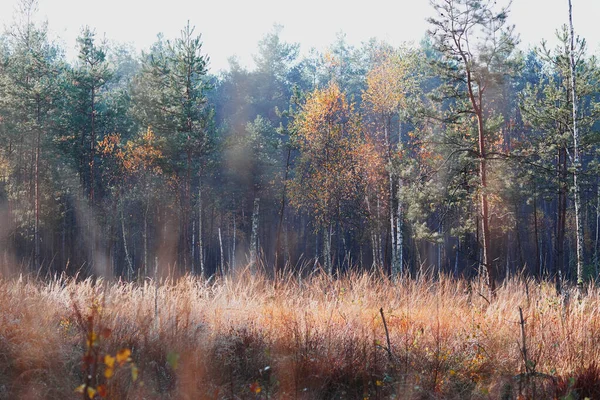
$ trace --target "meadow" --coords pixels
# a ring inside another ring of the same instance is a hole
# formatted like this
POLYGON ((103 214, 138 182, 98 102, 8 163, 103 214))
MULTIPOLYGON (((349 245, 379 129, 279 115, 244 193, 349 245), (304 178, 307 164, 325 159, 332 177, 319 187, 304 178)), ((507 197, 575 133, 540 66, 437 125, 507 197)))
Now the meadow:
POLYGON ((568 399, 600 398, 600 316, 600 290, 591 284, 581 302, 574 296, 557 296, 551 283, 515 278, 500 286, 494 299, 486 299, 480 282, 431 277, 394 283, 382 274, 349 274, 334 280, 323 273, 301 278, 293 273, 274 278, 242 272, 236 276, 205 280, 189 277, 132 283, 56 278, 47 282, 30 277, 0 280, 0 399, 79 399, 84 398, 139 399, 568 399))

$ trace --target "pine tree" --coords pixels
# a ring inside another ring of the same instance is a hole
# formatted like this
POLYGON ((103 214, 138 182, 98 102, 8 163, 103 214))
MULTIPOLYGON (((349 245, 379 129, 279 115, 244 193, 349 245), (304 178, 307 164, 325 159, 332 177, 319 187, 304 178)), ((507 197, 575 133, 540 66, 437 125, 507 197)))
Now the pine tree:
POLYGON ((11 182, 9 195, 14 202, 14 210, 20 214, 17 230, 32 243, 31 254, 33 263, 37 268, 42 262, 41 242, 42 214, 42 204, 48 195, 42 192, 50 189, 42 184, 51 178, 47 171, 48 160, 52 158, 46 154, 47 143, 54 124, 54 113, 59 92, 57 80, 61 67, 59 51, 48 39, 46 25, 36 25, 33 21, 37 8, 37 0, 24 0, 19 3, 19 22, 9 30, 5 58, 0 74, 0 115, 3 152, 7 158, 11 169, 11 182))
POLYGON ((456 106, 448 117, 457 120, 473 118, 473 124, 477 133, 472 143, 476 146, 468 151, 478 160, 479 196, 479 215, 481 223, 481 238, 483 254, 481 262, 487 273, 487 283, 491 296, 495 293, 496 281, 496 271, 491 253, 488 168, 490 148, 490 131, 487 122, 489 115, 488 92, 501 81, 510 70, 510 57, 516 42, 512 27, 507 26, 508 9, 495 10, 493 0, 434 0, 432 4, 436 13, 435 17, 428 19, 432 27, 429 34, 435 39, 435 49, 443 56, 437 64, 439 73, 445 81, 444 97, 456 99, 456 106))
MULTIPOLYGON (((141 124, 151 127, 159 137, 165 138, 170 152, 167 157, 171 164, 169 169, 174 173, 179 184, 180 214, 180 253, 184 267, 188 269, 194 264, 191 259, 192 247, 197 245, 200 254, 199 273, 204 274, 202 236, 198 235, 198 243, 192 243, 193 190, 192 185, 195 175, 202 182, 204 156, 209 148, 209 137, 208 133, 211 117, 210 109, 206 106, 207 72, 208 56, 202 54, 202 46, 201 35, 194 35, 194 28, 188 24, 181 32, 181 36, 173 41, 163 41, 160 37, 153 47, 150 53, 145 55, 142 73, 134 81, 134 90, 135 112, 141 124)), ((203 209, 197 209, 198 216, 202 213, 203 209)), ((197 203, 199 206, 202 202, 199 197, 197 203)))

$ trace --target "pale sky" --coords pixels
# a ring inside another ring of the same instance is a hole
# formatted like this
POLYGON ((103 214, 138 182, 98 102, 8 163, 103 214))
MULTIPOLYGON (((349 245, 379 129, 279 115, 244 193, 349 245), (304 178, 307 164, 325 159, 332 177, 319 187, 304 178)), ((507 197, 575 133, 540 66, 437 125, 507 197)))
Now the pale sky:
MULTIPOLYGON (((147 49, 156 39, 157 33, 162 32, 166 38, 175 38, 189 20, 203 36, 203 50, 211 57, 210 72, 226 68, 228 56, 237 55, 243 66, 253 67, 252 55, 257 52, 257 42, 277 23, 285 26, 281 36, 287 42, 299 42, 304 53, 312 47, 323 50, 334 41, 337 32, 345 32, 349 43, 359 45, 373 36, 397 46, 404 42, 420 42, 428 26, 425 20, 433 12, 428 0, 372 0, 357 2, 346 0, 161 0, 39 0, 39 18, 47 20, 53 37, 60 38, 70 58, 75 54, 76 38, 85 24, 95 29, 99 37, 132 44, 139 49, 147 49)), ((516 32, 520 34, 522 48, 539 44, 542 39, 554 40, 555 30, 568 21, 568 0, 513 0, 509 22, 516 25, 516 32)), ((591 53, 600 54, 600 0, 573 0, 575 32, 586 39, 591 53)), ((0 23, 5 26, 11 23, 17 0, 0 0, 0 23)))

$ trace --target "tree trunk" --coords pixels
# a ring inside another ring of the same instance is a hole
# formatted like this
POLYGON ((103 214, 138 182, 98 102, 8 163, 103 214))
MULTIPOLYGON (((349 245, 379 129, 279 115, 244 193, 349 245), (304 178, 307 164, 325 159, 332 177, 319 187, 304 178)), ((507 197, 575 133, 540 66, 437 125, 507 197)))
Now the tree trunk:
POLYGON ((578 111, 576 83, 575 68, 575 60, 574 51, 575 43, 573 22, 572 15, 572 1, 569 0, 570 47, 570 70, 572 102, 573 133, 574 153, 574 193, 575 207, 576 229, 577 271, 577 280, 578 294, 580 298, 583 294, 583 270, 584 256, 583 233, 583 227, 581 203, 581 196, 579 182, 579 176, 581 168, 579 154, 579 135, 577 123, 578 111))
POLYGON ((201 172, 199 172, 198 197, 198 237, 197 241, 198 245, 199 269, 199 273, 201 277, 205 277, 204 255, 203 235, 202 237, 203 230, 203 224, 202 215, 203 211, 202 192, 202 179, 201 172))
POLYGON ((460 251, 460 238, 461 237, 457 238, 457 243, 455 253, 454 273, 454 278, 458 278, 459 257, 460 251))
POLYGON ((512 232, 509 230, 507 234, 506 247, 506 260, 505 277, 506 281, 510 278, 511 274, 511 269, 510 267, 511 263, 510 252, 510 248, 512 236, 512 232))
POLYGON ((390 229, 391 258, 390 272, 395 271, 397 262, 397 256, 396 251, 397 247, 396 242, 396 236, 395 232, 396 230, 395 215, 396 211, 394 205, 394 182, 392 173, 390 171, 389 178, 389 189, 390 193, 389 198, 389 207, 390 229))
POLYGON ((234 212, 233 217, 233 229, 232 250, 232 259, 230 267, 230 271, 232 272, 234 271, 236 267, 236 263, 235 259, 236 255, 236 233, 237 229, 236 224, 236 217, 234 212))
POLYGON ((537 197, 537 189, 534 193, 533 205, 534 207, 534 228, 535 250, 535 257, 536 255, 535 263, 536 269, 534 275, 535 277, 535 273, 541 274, 541 266, 540 259, 541 261, 540 246, 540 241, 538 229, 538 220, 537 197))
POLYGON ((384 136, 387 158, 389 184, 388 206, 390 231, 389 235, 391 251, 390 269, 389 272, 395 280, 397 268, 397 239, 396 230, 397 228, 395 218, 396 214, 395 203, 396 194, 394 190, 394 177, 392 167, 392 147, 390 133, 391 118, 389 115, 383 114, 382 118, 384 127, 384 136))
POLYGON ((319 240, 319 234, 317 233, 315 233, 315 259, 314 268, 316 269, 317 266, 319 262, 319 240))
POLYGON ((147 194, 145 211, 144 212, 144 219, 143 242, 144 252, 143 261, 144 265, 143 266, 143 278, 148 277, 148 223, 149 201, 149 190, 150 189, 146 188, 147 194))
POLYGON ((403 211, 401 199, 401 192, 403 188, 403 182, 400 177, 398 180, 398 188, 396 222, 396 237, 395 241, 396 249, 396 261, 393 265, 393 275, 394 279, 402 278, 403 272, 403 231, 403 211))
POLYGON ((475 95, 473 88, 474 81, 469 68, 469 63, 463 54, 467 68, 467 83, 469 96, 472 106, 477 118, 478 137, 479 163, 480 193, 482 250, 483 252, 482 263, 486 271, 486 279, 491 298, 495 296, 495 281, 496 277, 494 268, 491 262, 490 245, 489 213, 487 189, 487 153, 484 130, 483 98, 482 87, 478 82, 478 91, 475 95))
MULTIPOLYGON (((182 236, 183 249, 182 247, 184 269, 187 273, 189 265, 189 259, 191 252, 191 248, 190 241, 191 243, 190 226, 191 202, 191 166, 192 162, 191 151, 188 144, 188 148, 186 151, 186 166, 183 201, 182 229, 182 236)), ((188 143, 190 139, 190 136, 188 132, 188 143)))
POLYGON ((558 158, 558 168, 559 192, 557 210, 556 243, 556 254, 554 262, 554 272, 555 286, 557 294, 561 293, 561 288, 562 278, 564 274, 564 247, 566 223, 567 191, 567 157, 566 148, 562 147, 559 151, 558 158))
POLYGON ((90 158, 89 162, 90 170, 90 188, 89 192, 90 208, 94 209, 93 208, 95 192, 94 191, 95 169, 94 163, 95 159, 95 142, 96 138, 95 121, 96 110, 95 109, 95 91, 96 89, 94 84, 92 84, 91 91, 91 126, 90 149, 90 158))
POLYGON ((196 237, 196 221, 193 217, 193 215, 192 214, 191 241, 191 258, 190 262, 191 266, 191 272, 194 276, 196 273, 196 264, 195 260, 196 245, 197 240, 196 237))
MULTIPOLYGON (((397 202, 396 215, 395 246, 395 253, 396 259, 393 265, 393 279, 396 280, 403 275, 403 231, 402 233, 403 225, 403 215, 402 200, 403 180, 399 175, 397 182, 398 187, 396 193, 393 194, 397 202)), ((402 131, 402 119, 399 115, 398 132, 398 151, 402 151, 403 144, 401 139, 402 131)))
POLYGON ((377 231, 376 235, 377 243, 377 254, 378 258, 377 260, 379 268, 384 268, 385 247, 384 249, 385 245, 382 238, 385 234, 381 219, 382 217, 381 206, 381 202, 379 196, 377 196, 377 231))
POLYGON ((224 254, 222 236, 221 232, 221 228, 219 226, 218 230, 218 234, 220 253, 220 264, 219 262, 220 268, 220 276, 224 276, 225 271, 224 266, 224 254))
POLYGON ((290 165, 291 151, 291 147, 288 147, 288 151, 287 155, 286 164, 283 181, 283 185, 279 215, 279 219, 277 229, 275 251, 275 255, 274 268, 276 272, 280 267, 279 263, 279 258, 281 251, 281 234, 283 225, 285 209, 287 184, 288 174, 290 165))
POLYGON ((127 242, 127 238, 125 228, 124 217, 123 212, 123 208, 121 208, 121 228, 125 257, 127 264, 128 269, 127 270, 127 278, 130 282, 134 274, 133 266, 129 253, 127 242))
POLYGON ((331 222, 328 226, 324 231, 324 244, 323 248, 324 266, 326 273, 331 277, 333 272, 332 266, 331 257, 331 241, 332 231, 333 227, 331 222))
POLYGON ((595 277, 597 280, 600 270, 599 246, 600 236, 600 201, 600 178, 597 182, 596 217, 596 229, 595 234, 594 255, 595 277))
POLYGON ((256 272, 257 267, 258 247, 258 239, 259 217, 259 199, 258 197, 254 199, 253 213, 252 216, 252 227, 250 245, 250 258, 251 270, 253 273, 256 272))
MULTIPOLYGON (((441 240, 443 241, 437 243, 437 258, 436 262, 437 266, 436 274, 436 278, 439 279, 440 276, 442 271, 441 272, 442 266, 442 249, 444 244, 444 240, 441 240)), ((438 234, 441 239, 442 235, 443 227, 441 223, 438 228, 438 234)))
POLYGON ((376 234, 375 232, 371 232, 371 236, 372 254, 372 268, 375 269, 377 264, 377 239, 376 234))
POLYGON ((34 231, 34 264, 36 268, 40 268, 40 234, 39 230, 40 222, 40 181, 39 170, 40 164, 41 142, 40 107, 38 98, 37 115, 37 128, 35 155, 35 174, 34 181, 35 179, 34 197, 35 218, 34 231))
POLYGON ((480 110, 478 114, 479 148, 480 158, 480 170, 481 192, 480 196, 481 202, 482 237, 483 247, 482 245, 483 255, 483 264, 486 269, 487 274, 487 283, 491 297, 494 297, 496 288, 495 285, 495 273, 493 265, 491 264, 490 243, 489 214, 488 206, 487 185, 487 166, 485 142, 483 131, 483 116, 480 110))
POLYGON ((89 262, 92 266, 95 262, 96 242, 96 236, 94 220, 95 184, 95 152, 96 130, 95 121, 96 123, 96 115, 95 102, 96 90, 95 83, 92 83, 91 92, 91 121, 90 144, 89 166, 90 172, 89 202, 88 223, 88 230, 90 238, 90 242, 91 250, 89 262))

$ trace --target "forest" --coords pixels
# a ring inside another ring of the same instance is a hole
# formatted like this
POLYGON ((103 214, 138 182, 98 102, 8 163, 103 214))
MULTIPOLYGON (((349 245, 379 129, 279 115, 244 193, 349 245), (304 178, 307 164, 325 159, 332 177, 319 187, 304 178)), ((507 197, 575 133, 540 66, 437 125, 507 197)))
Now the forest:
POLYGON ((272 274, 285 269, 310 271, 320 268, 331 275, 354 269, 365 271, 380 268, 399 279, 429 272, 471 277, 485 272, 492 284, 516 273, 568 281, 595 279, 598 275, 600 203, 597 121, 600 71, 595 58, 587 53, 584 39, 576 38, 572 53, 568 27, 558 27, 559 47, 516 50, 517 38, 504 10, 478 9, 449 18, 451 7, 473 7, 441 1, 432 11, 431 30, 418 46, 395 48, 375 39, 357 48, 346 43, 343 33, 326 51, 299 58, 299 45, 280 41, 280 25, 260 40, 255 69, 250 72, 231 59, 229 71, 211 76, 209 55, 203 53, 201 35, 193 26, 184 27, 179 38, 165 39, 160 34, 152 48, 139 54, 124 45, 108 45, 86 26, 77 41, 79 51, 77 61, 66 63, 64 50, 49 41, 45 25, 30 23, 34 3, 23 9, 22 23, 2 35, 0 81, 0 144, 3 270, 16 266, 45 275, 81 273, 135 279, 167 271, 207 276, 224 273, 250 265, 272 274), (576 96, 572 95, 570 55, 575 59, 576 96), (574 142, 573 97, 577 107, 578 149, 574 142))
POLYGON ((556 27, 557 47, 541 44, 523 51, 508 10, 489 0, 431 0, 430 28, 419 43, 394 47, 376 38, 354 47, 341 32, 330 47, 301 55, 300 44, 283 42, 278 24, 258 43, 254 69, 247 69, 233 56, 226 71, 211 72, 209 55, 203 51, 202 27, 183 26, 179 37, 165 38, 161 33, 149 50, 106 41, 91 27, 82 27, 76 59, 68 62, 65 49, 50 39, 47 24, 35 22, 36 0, 23 0, 15 22, 0 35, 0 326, 0 358, 21 360, 0 371, 0 398, 66 398, 81 377, 83 398, 546 398, 584 399, 600 394, 600 346, 591 326, 597 327, 598 279, 600 268, 600 64, 573 27, 570 2, 565 5, 565 25, 556 27), (28 376, 39 360, 18 343, 26 337, 44 348, 45 368, 70 369, 66 376, 28 376), (128 383, 113 364, 145 377, 146 389, 128 383), (113 352, 126 345, 115 357, 100 352, 100 333, 113 352), (200 349, 190 353, 196 334, 204 338, 200 349), (201 385, 188 375, 191 369, 206 378, 201 385), (43 317, 35 313, 45 303, 50 311, 43 317), (83 351, 83 373, 74 364, 83 351), (516 382, 502 380, 521 371, 516 382))

